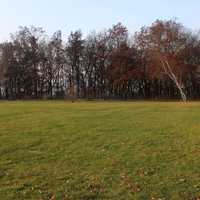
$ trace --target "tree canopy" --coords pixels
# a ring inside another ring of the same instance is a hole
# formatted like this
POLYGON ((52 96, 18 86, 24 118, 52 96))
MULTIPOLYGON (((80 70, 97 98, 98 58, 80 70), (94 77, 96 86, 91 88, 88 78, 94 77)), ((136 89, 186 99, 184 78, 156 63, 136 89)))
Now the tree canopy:
POLYGON ((129 99, 187 99, 196 99, 200 97, 200 35, 192 32, 176 21, 172 20, 158 20, 147 27, 143 27, 137 32, 130 34, 127 29, 123 24, 119 23, 108 29, 97 33, 92 32, 84 38, 81 30, 71 32, 68 38, 62 39, 62 31, 57 31, 49 38, 42 28, 32 27, 20 27, 18 31, 11 36, 10 40, 0 44, 0 98, 15 99, 58 98, 72 98, 129 99))

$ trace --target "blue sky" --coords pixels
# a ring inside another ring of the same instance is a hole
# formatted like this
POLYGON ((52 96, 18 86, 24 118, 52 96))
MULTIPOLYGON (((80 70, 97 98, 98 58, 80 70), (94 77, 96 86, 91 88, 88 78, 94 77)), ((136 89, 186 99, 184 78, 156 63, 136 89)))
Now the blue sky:
POLYGON ((82 29, 85 34, 93 30, 97 30, 98 31, 110 27, 118 22, 122 22, 131 32, 138 30, 141 26, 150 24, 157 19, 170 19, 177 18, 178 21, 183 23, 187 27, 195 30, 200 29, 200 0, 0 0, 1 9, 0 16, 0 40, 4 40, 8 38, 9 34, 15 32, 19 26, 28 26, 33 25, 42 27, 46 30, 48 34, 52 34, 55 31, 60 29, 67 34, 72 30, 82 29))

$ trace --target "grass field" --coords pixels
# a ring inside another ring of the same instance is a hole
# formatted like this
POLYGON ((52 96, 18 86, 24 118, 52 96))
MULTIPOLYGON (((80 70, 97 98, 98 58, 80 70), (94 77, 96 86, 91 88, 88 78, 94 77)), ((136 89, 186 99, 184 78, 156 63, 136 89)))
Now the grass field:
POLYGON ((125 200, 197 200, 200 195, 200 103, 189 103, 185 104, 179 103, 139 102, 80 102, 74 103, 60 101, 56 102, 0 102, 0 200, 44 200, 48 199, 55 200, 93 200, 98 199, 125 200))

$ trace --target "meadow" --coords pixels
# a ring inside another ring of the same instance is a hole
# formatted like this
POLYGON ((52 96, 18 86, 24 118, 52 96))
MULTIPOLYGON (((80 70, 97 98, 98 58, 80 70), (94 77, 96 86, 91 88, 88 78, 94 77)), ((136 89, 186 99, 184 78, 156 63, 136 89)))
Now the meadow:
POLYGON ((77 102, 73 103, 62 101, 17 101, 9 102, 4 100, 0 104, 0 200, 108 200, 200 200, 200 103, 196 102, 187 103, 175 102, 77 102))

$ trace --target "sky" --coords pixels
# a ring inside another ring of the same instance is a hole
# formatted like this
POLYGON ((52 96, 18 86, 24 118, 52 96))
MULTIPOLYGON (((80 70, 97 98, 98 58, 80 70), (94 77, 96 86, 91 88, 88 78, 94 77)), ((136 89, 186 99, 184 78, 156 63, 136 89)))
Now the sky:
POLYGON ((126 26, 132 32, 139 30, 142 26, 151 24, 157 19, 177 19, 177 21, 183 23, 186 27, 197 31, 200 27, 200 0, 0 0, 1 9, 0 14, 0 41, 9 39, 9 34, 17 31, 20 26, 29 26, 33 25, 38 27, 42 27, 49 35, 58 30, 62 30, 66 35, 75 30, 81 29, 84 34, 86 34, 94 30, 99 31, 110 27, 114 24, 120 22, 126 26))

